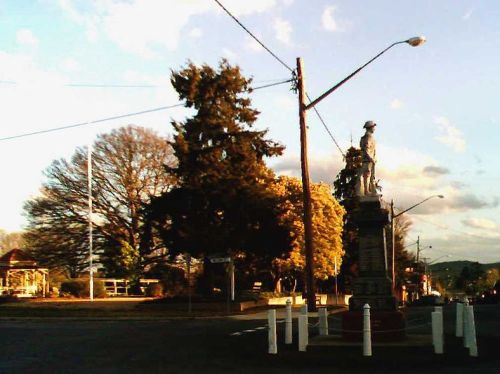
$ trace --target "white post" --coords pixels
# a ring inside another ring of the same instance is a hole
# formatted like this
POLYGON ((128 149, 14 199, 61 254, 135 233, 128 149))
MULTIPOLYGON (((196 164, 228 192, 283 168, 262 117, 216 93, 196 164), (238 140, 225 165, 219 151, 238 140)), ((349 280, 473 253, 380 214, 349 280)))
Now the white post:
POLYGON ((308 325, 309 325, 309 317, 308 313, 307 304, 305 304, 300 307, 300 315, 305 316, 306 316, 306 320, 308 325))
POLYGON ((306 351, 307 346, 308 342, 308 324, 307 315, 300 314, 298 318, 298 324, 299 328, 298 333, 299 331, 298 338, 298 345, 299 351, 306 351))
POLYGON ((464 315, 463 310, 463 306, 465 306, 461 303, 456 303, 456 337, 463 337, 463 317, 464 315))
POLYGON ((89 294, 91 302, 94 298, 93 271, 93 238, 92 215, 92 153, 92 144, 89 144, 88 147, 87 161, 88 181, 88 221, 89 231, 88 235, 89 239, 89 264, 90 268, 89 273, 89 294))
POLYGON ((469 355, 473 357, 477 357, 478 356, 478 352, 476 336, 476 331, 475 326, 474 315, 473 306, 467 306, 467 316, 468 322, 467 326, 469 331, 467 332, 469 340, 468 344, 469 350, 469 355))
POLYGON ((466 299, 464 300, 463 309, 463 335, 464 341, 463 339, 464 346, 465 348, 469 348, 469 323, 467 314, 468 312, 468 300, 466 299))
POLYGON ((277 343, 276 322, 276 310, 274 309, 270 309, 272 310, 268 310, 268 327, 269 325, 268 334, 268 353, 271 354, 277 354, 277 343))
POLYGON ((292 304, 289 298, 286 303, 286 308, 285 329, 285 344, 292 344, 293 340, 292 327, 293 329, 292 320, 292 304))
POLYGON ((319 334, 320 336, 324 336, 328 335, 328 315, 327 308, 320 308, 318 309, 319 315, 319 334))
POLYGON ((434 351, 437 354, 443 354, 443 323, 442 315, 439 311, 431 312, 432 320, 432 332, 434 351))
POLYGON ((370 313, 370 306, 366 303, 363 308, 363 356, 372 356, 371 336, 370 313))

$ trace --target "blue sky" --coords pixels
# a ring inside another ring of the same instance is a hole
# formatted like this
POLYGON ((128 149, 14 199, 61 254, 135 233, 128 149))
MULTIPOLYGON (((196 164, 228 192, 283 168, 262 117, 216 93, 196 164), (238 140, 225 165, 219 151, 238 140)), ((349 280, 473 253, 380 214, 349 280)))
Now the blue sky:
MULTIPOLYGON (((432 261, 450 253, 450 259, 467 259, 485 262, 500 261, 499 227, 500 171, 496 164, 500 157, 499 137, 500 111, 498 88, 500 84, 500 3, 488 1, 440 1, 400 2, 388 1, 222 0, 223 4, 290 66, 294 67, 296 56, 304 59, 307 90, 312 97, 317 96, 392 43, 418 35, 426 35, 428 42, 417 48, 399 44, 318 105, 318 109, 343 149, 349 147, 351 135, 357 145, 365 120, 372 119, 378 123, 376 135, 379 153, 378 173, 386 200, 393 198, 397 207, 406 208, 431 195, 444 194, 446 199, 432 199, 411 212, 413 226, 408 242, 420 237, 423 245, 434 247, 423 251, 432 261)), ((0 0, 0 138, 174 104, 179 102, 169 83, 170 69, 179 69, 187 60, 214 65, 223 57, 241 66, 244 74, 254 78, 255 86, 290 77, 289 72, 254 42, 211 0, 48 0, 14 1, 0 0), (70 84, 150 86, 141 88, 93 87, 71 87, 70 84)), ((43 171, 53 159, 70 156, 76 147, 92 141, 97 134, 131 123, 153 128, 162 134, 170 133, 170 119, 182 120, 188 113, 181 108, 54 133, 0 142, 0 161, 3 173, 0 229, 19 230, 24 223, 22 201, 36 195, 43 179, 43 171)), ((286 85, 256 91, 252 96, 254 105, 262 112, 257 126, 270 129, 269 136, 287 146, 284 157, 269 162, 278 173, 299 175, 297 99, 286 85)), ((342 166, 340 154, 312 111, 309 115, 310 168, 313 179, 331 182, 342 166)))

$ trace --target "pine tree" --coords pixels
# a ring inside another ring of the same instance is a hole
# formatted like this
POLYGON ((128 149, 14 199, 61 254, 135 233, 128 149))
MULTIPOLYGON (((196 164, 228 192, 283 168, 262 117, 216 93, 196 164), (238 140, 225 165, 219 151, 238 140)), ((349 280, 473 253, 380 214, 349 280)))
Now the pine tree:
POLYGON ((223 60, 216 70, 207 65, 197 66, 191 63, 181 70, 172 72, 171 81, 181 100, 185 100, 185 106, 194 110, 196 114, 182 122, 173 122, 175 133, 171 143, 178 161, 177 167, 168 170, 177 177, 178 185, 154 201, 149 208, 151 220, 160 231, 167 246, 174 253, 189 253, 197 258, 217 254, 235 256, 248 264, 257 261, 269 263, 277 251, 286 251, 287 233, 278 223, 278 199, 268 187, 275 175, 265 164, 264 158, 280 155, 284 148, 276 142, 266 139, 267 132, 252 129, 259 113, 252 107, 248 94, 251 90, 251 80, 242 76, 238 67, 233 67, 223 60))

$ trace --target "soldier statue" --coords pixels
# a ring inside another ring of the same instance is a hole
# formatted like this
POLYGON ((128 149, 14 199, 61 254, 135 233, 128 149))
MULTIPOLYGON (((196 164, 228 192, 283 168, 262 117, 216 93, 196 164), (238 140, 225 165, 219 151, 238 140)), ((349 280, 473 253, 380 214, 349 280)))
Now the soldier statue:
POLYGON ((357 172, 356 191, 356 195, 360 197, 363 196, 377 196, 375 177, 376 149, 376 142, 373 134, 375 130, 376 123, 373 121, 367 121, 364 125, 365 132, 360 141, 360 145, 362 156, 362 165, 357 172))

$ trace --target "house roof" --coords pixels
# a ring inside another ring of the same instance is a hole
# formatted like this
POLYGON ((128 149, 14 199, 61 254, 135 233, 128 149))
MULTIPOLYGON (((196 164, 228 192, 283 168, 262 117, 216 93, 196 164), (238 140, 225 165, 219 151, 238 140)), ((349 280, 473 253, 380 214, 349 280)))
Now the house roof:
POLYGON ((0 257, 0 266, 37 266, 37 261, 33 257, 29 255, 25 252, 20 249, 13 249, 6 253, 0 257))

